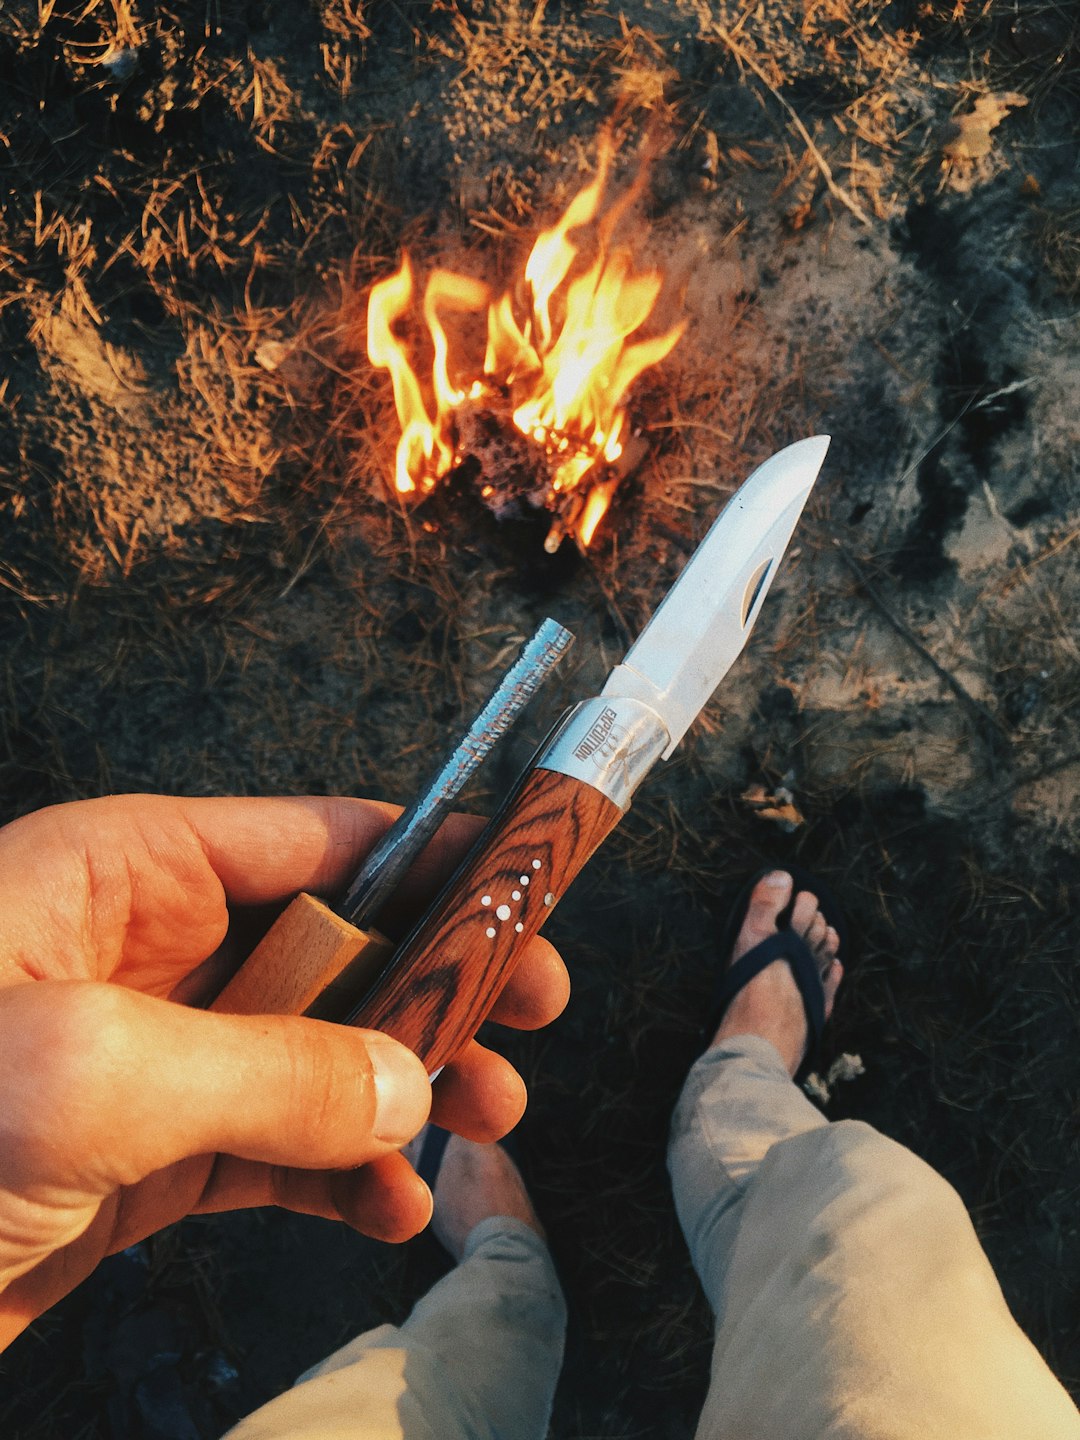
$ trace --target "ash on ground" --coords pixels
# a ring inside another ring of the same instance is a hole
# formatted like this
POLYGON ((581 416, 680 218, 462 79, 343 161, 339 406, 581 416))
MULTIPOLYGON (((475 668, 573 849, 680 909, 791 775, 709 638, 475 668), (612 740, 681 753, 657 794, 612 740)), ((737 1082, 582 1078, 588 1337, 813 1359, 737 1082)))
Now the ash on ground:
POLYGON ((456 470, 455 479, 472 486, 486 507, 500 520, 521 518, 529 512, 544 509, 552 497, 552 465, 545 450, 516 428, 512 420, 510 402, 491 397, 480 401, 466 401, 456 410, 457 450, 461 458, 456 470))

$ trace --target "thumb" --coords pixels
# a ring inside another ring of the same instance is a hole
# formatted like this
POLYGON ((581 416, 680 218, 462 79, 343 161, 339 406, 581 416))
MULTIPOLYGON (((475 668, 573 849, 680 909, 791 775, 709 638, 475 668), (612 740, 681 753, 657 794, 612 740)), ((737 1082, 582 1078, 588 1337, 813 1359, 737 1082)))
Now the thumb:
POLYGON ((0 1124, 0 1136, 24 1180, 107 1193, 188 1156, 220 1152, 277 1165, 310 1169, 356 1167, 398 1149, 423 1127, 430 1107, 430 1083, 417 1056, 385 1035, 298 1017, 236 1016, 204 1012, 112 985, 90 982, 34 982, 0 993, 0 1093, 12 1099, 0 1124))

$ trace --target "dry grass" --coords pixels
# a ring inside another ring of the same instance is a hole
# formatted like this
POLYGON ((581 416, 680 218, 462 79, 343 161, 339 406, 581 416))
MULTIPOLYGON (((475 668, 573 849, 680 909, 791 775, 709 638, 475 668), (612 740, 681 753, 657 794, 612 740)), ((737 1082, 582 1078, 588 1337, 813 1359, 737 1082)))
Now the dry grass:
MULTIPOLYGON (((956 108, 992 89, 1028 90, 1034 102, 1011 123, 1030 130, 1072 94, 1062 68, 1007 52, 1015 19, 1056 36, 1060 6, 914 6, 902 24, 867 0, 672 7, 669 33, 603 4, 576 18, 541 5, 471 7, 327 0, 259 19, 223 6, 12 4, 0 16, 0 239, 0 395, 14 423, 0 434, 0 767, 6 814, 112 789, 347 791, 401 798, 487 688, 515 639, 551 608, 582 636, 573 667, 473 798, 490 808, 560 702, 583 694, 638 628, 738 476, 824 413, 906 444, 879 395, 844 391, 866 359, 769 315, 774 275, 725 294, 634 401, 653 451, 587 558, 545 560, 536 533, 507 531, 450 492, 413 511, 385 501, 392 439, 387 388, 362 360, 364 291, 405 245, 425 263, 444 257, 500 276, 589 167, 599 117, 669 137, 649 198, 660 254, 674 255, 688 216, 708 215, 718 255, 781 241, 762 219, 782 211, 790 234, 892 216, 939 193, 941 127, 956 108)), ((857 562, 928 653, 971 683, 1009 740, 995 767, 921 653, 885 632, 831 541, 860 498, 858 464, 838 459, 837 482, 803 527, 783 595, 763 618, 757 651, 565 902, 555 933, 574 971, 575 1001, 559 1027, 509 1042, 534 1092, 525 1149, 577 1316, 556 1435, 690 1434, 708 1369, 709 1325, 672 1219, 661 1155, 670 1106, 695 1047, 716 961, 709 940, 730 884, 762 861, 793 856, 824 871, 848 898, 860 944, 833 1044, 862 1054, 869 1072, 833 1103, 910 1143, 959 1184, 1023 1323, 1069 1380, 1080 1381, 1075 1310, 1077 920, 1069 910, 1074 818, 1048 818, 1078 743, 1077 530, 1056 512, 952 614, 938 592, 897 578, 900 518, 843 531, 857 562), (794 784, 807 824, 783 836, 739 799, 749 783, 794 784), (821 699, 834 669, 849 686, 842 706, 821 699)), ((434 1268, 430 1255, 391 1256, 334 1232, 273 1216, 195 1223, 111 1268, 10 1354, 0 1426, 22 1438, 145 1433, 129 1365, 179 1353, 164 1369, 210 1434, 362 1324, 398 1316, 434 1268), (348 1277, 351 1300, 323 1305, 319 1269, 348 1277), (122 1354, 100 1341, 141 1329, 151 1339, 122 1354), (310 1299, 311 1323, 294 1325, 297 1293, 310 1299)), ((1048 201, 1032 218, 1048 276, 1074 296, 1073 207, 1048 201)), ((909 415, 928 381, 896 337, 905 297, 884 295, 878 345, 909 415)), ((938 385, 951 411, 933 420, 961 447, 997 380, 950 373, 938 385)))
POLYGON ((1073 301, 1080 297, 1080 209, 1050 209, 1039 207, 1033 214, 1033 238, 1047 271, 1062 294, 1073 301))

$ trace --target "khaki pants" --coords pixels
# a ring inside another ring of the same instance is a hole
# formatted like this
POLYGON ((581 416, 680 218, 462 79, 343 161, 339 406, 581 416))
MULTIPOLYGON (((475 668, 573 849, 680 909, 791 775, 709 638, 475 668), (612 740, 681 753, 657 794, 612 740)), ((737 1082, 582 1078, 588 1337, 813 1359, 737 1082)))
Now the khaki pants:
MULTIPOLYGON (((709 1052, 693 1067, 674 1116, 669 1161, 679 1219, 717 1322, 711 1384, 697 1434, 703 1440, 1080 1440, 1080 1414, 1013 1320, 958 1196, 945 1181, 910 1153, 859 1122, 829 1123, 790 1081, 772 1045, 743 1036, 709 1052)), ((563 1301, 546 1246, 520 1222, 493 1218, 473 1230, 463 1261, 424 1297, 401 1327, 383 1326, 356 1339, 230 1432, 232 1440, 544 1440, 561 1359, 565 1320, 563 1301)))

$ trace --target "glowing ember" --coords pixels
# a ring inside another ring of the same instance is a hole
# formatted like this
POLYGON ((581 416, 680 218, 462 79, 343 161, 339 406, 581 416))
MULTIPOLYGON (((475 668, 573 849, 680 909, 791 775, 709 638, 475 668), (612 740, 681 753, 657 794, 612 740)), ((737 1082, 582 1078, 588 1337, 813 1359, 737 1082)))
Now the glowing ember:
MULTIPOLYGON (((431 379, 433 416, 416 373, 392 328, 410 309, 414 294, 413 272, 406 256, 398 272, 373 286, 368 305, 368 355, 373 365, 390 371, 401 434, 396 453, 395 484, 400 493, 427 492, 468 456, 470 435, 501 412, 544 469, 542 502, 558 512, 546 545, 553 550, 566 532, 588 546, 620 480, 616 466, 626 446, 624 398, 636 377, 669 354, 685 329, 685 320, 653 338, 634 338, 652 312, 663 282, 659 271, 635 271, 628 247, 608 248, 612 230, 634 191, 602 217, 600 209, 611 160, 610 146, 604 145, 596 178, 577 194, 558 223, 538 236, 524 268, 524 303, 516 308, 511 291, 495 300, 485 284, 441 268, 430 274, 421 307, 433 348, 431 379), (487 311, 487 344, 481 375, 456 382, 444 314, 487 311), (581 249, 569 236, 596 221, 595 258, 573 274, 581 249)), ((480 494, 490 497, 495 487, 485 483, 480 494)))

